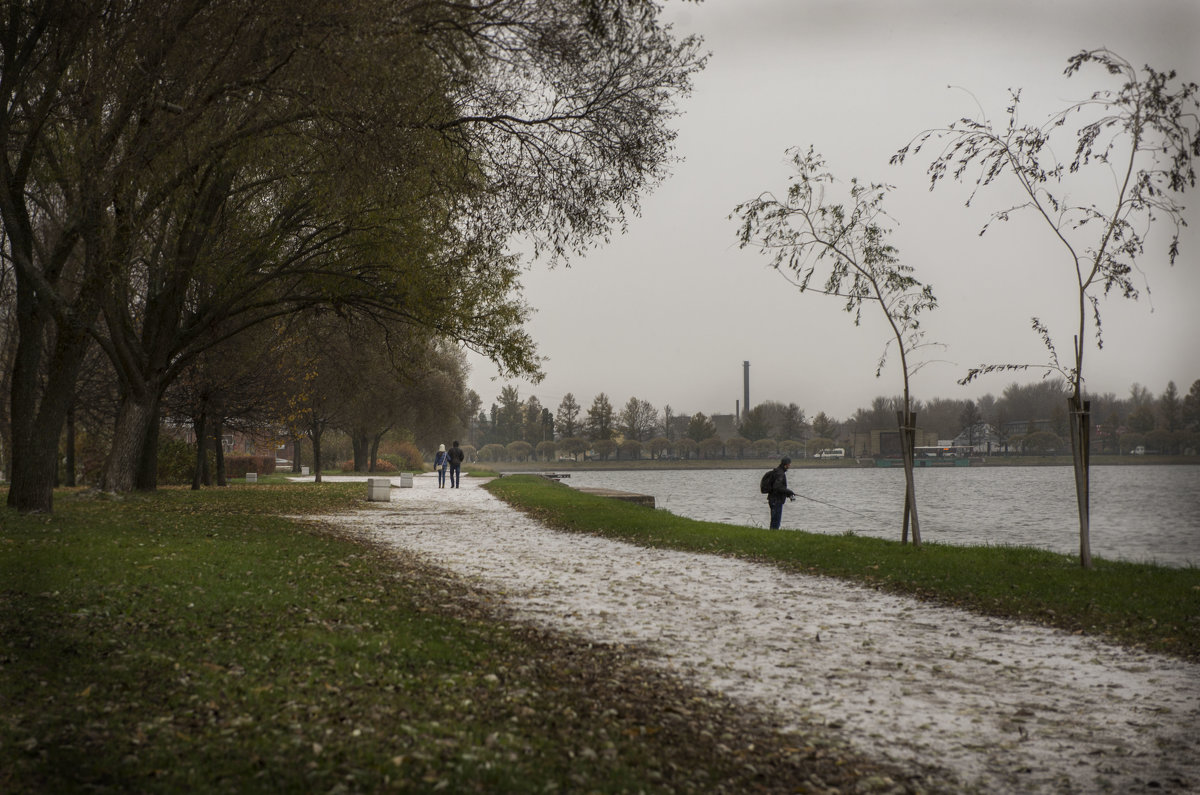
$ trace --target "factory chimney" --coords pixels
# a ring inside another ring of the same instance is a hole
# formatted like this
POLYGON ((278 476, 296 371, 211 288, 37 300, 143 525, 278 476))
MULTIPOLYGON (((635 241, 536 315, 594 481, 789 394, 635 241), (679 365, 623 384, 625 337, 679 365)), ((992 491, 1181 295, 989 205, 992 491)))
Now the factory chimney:
POLYGON ((750 361, 743 361, 744 375, 744 383, 743 404, 744 410, 748 412, 750 408, 749 385, 749 375, 750 361))

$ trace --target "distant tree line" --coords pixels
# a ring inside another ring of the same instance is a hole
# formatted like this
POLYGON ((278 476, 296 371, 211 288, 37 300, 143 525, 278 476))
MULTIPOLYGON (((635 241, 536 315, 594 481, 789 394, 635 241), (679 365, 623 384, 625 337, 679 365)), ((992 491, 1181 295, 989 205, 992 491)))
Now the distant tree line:
MULTIPOLYGON (((715 420, 703 413, 680 413, 668 405, 659 410, 647 401, 631 396, 618 411, 607 393, 597 393, 586 410, 571 392, 564 396, 553 412, 534 396, 522 398, 516 386, 506 385, 488 411, 478 411, 469 434, 485 460, 549 460, 562 456, 576 459, 590 452, 601 459, 628 458, 767 457, 777 455, 811 455, 827 447, 848 446, 852 434, 895 428, 899 397, 880 396, 842 421, 820 411, 810 420, 797 403, 763 402, 743 414, 727 435, 720 435, 715 420)), ((1015 449, 1058 453, 1066 449, 1068 428, 1065 407, 1066 383, 1059 379, 1045 379, 1025 384, 1013 382, 997 396, 988 394, 976 399, 933 398, 928 400, 911 399, 919 428, 947 441, 984 424, 1003 436, 1011 428, 1022 429, 1005 439, 1015 449)), ((1197 379, 1186 394, 1180 394, 1173 380, 1157 397, 1141 384, 1133 384, 1126 399, 1111 393, 1088 395, 1096 422, 1094 437, 1098 453, 1127 453, 1137 447, 1168 454, 1194 453, 1200 446, 1200 383, 1197 379)))

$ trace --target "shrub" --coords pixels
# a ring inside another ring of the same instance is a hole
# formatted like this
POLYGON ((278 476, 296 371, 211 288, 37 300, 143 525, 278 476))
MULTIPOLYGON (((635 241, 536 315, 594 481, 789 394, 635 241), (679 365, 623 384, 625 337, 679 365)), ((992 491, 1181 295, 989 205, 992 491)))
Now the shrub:
POLYGON ((254 472, 260 475, 268 475, 275 472, 275 455, 266 456, 258 455, 226 455, 224 459, 226 478, 244 478, 247 473, 254 472))
POLYGON ((1063 447, 1063 441, 1055 434, 1048 431, 1036 431, 1025 436, 1023 444, 1025 451, 1037 453, 1052 453, 1057 451, 1063 447))
POLYGON ((160 437, 158 442, 157 455, 157 482, 161 485, 183 485, 191 483, 195 473, 196 449, 192 444, 176 439, 160 437))
MULTIPOLYGON (((372 471, 377 472, 394 472, 398 471, 402 468, 396 461, 397 456, 389 455, 375 460, 372 471)), ((338 465, 342 472, 355 472, 354 461, 351 459, 343 461, 338 465)))
POLYGON ((479 460, 487 462, 496 462, 505 460, 507 452, 504 446, 494 443, 484 445, 479 452, 479 460))
POLYGON ((529 459, 534 448, 529 443, 522 441, 514 441, 505 446, 506 453, 509 460, 523 462, 529 459))
POLYGON ((419 449, 413 443, 405 441, 396 445, 396 452, 390 457, 398 467, 406 471, 423 471, 424 467, 423 462, 423 457, 419 449))

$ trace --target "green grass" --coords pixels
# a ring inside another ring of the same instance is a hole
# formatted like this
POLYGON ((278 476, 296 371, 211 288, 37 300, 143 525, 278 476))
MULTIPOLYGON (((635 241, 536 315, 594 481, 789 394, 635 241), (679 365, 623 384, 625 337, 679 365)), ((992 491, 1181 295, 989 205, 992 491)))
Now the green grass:
POLYGON ((587 644, 507 622, 487 596, 421 562, 311 520, 284 518, 364 507, 361 482, 240 486, 199 491, 172 489, 120 499, 67 490, 56 491, 54 515, 22 515, 0 510, 0 792, 526 792, 536 790, 627 792, 787 791, 811 778, 856 791, 940 789, 921 775, 865 762, 816 728, 779 734, 712 694, 694 690, 646 667, 626 648, 587 644))
POLYGON ((690 520, 661 511, 583 493, 538 476, 510 476, 491 482, 490 491, 547 524, 565 530, 596 534, 642 544, 741 557, 769 563, 791 570, 846 579, 889 592, 905 594, 990 615, 1012 618, 1053 626, 1192 660, 1200 660, 1200 569, 1163 567, 1095 559, 1092 570, 1082 570, 1075 558, 1035 549, 1012 547, 965 547, 925 543, 920 549, 894 541, 858 536, 774 531, 690 520))

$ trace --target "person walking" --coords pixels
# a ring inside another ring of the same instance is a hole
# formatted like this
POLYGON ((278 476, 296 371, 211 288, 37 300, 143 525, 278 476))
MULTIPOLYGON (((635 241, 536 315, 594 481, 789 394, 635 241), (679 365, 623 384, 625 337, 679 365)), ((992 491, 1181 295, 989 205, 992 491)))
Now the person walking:
POLYGON ((434 467, 438 474, 438 478, 439 488, 445 488, 447 469, 449 462, 449 455, 443 442, 439 447, 434 459, 434 467))
POLYGON ((456 440, 452 442, 452 447, 448 452, 449 470, 450 474, 451 488, 458 488, 461 474, 461 465, 464 458, 464 453, 462 449, 459 445, 459 441, 456 440))
POLYGON ((770 529, 780 529, 784 502, 795 498, 795 493, 789 489, 787 483, 786 472, 790 467, 791 461, 790 457, 783 457, 778 467, 771 470, 771 478, 770 487, 767 493, 767 498, 770 510, 770 529))

